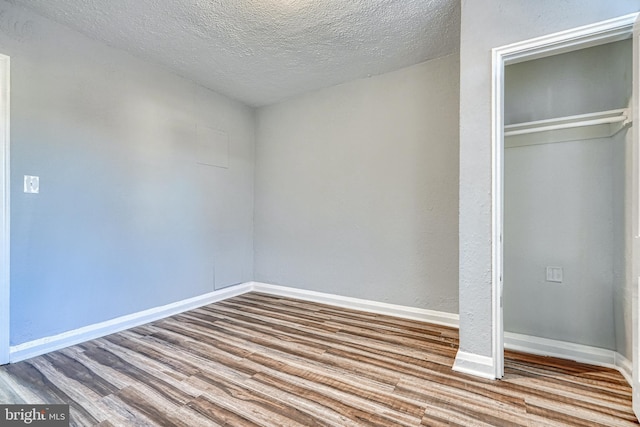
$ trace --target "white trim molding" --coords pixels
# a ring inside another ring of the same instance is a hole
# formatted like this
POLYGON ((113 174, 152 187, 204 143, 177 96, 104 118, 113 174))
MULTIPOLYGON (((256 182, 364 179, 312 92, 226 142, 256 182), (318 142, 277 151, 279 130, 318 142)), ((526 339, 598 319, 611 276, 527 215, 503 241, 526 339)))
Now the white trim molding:
POLYGON ((562 358, 595 365, 611 367, 615 366, 615 352, 611 350, 556 340, 532 336, 509 332, 505 332, 505 340, 504 344, 506 349, 538 355, 562 358))
POLYGON ((630 386, 632 386, 633 367, 633 363, 628 359, 619 353, 615 352, 615 361, 614 365, 618 370, 624 377, 626 379, 630 386))
POLYGON ((456 355, 454 364, 452 368, 454 371, 492 380, 496 379, 494 361, 492 357, 475 354, 462 351, 458 351, 456 355))
POLYGON ((411 307, 378 302, 300 289, 255 282, 247 282, 218 290, 199 296, 90 325, 55 335, 38 339, 10 347, 10 356, 9 361, 13 363, 73 345, 138 326, 229 298, 253 291, 278 296, 282 296, 347 308, 409 319, 422 321, 454 328, 458 328, 458 315, 454 314, 411 307))
MULTIPOLYGON (((209 293, 162 306, 153 308, 51 336, 38 339, 11 347, 10 362, 16 362, 144 324, 253 291, 272 295, 292 298, 356 310, 427 322, 454 328, 458 328, 459 318, 456 314, 380 302, 258 282, 247 282, 218 290, 209 293)), ((594 365, 618 369, 631 384, 632 363, 621 355, 613 351, 583 345, 507 332, 505 336, 505 348, 533 354, 573 360, 594 365)), ((479 355, 458 350, 452 370, 488 379, 495 379, 495 368, 492 357, 479 355)))
POLYGON ((273 295, 288 297, 357 310, 403 318, 422 321, 444 326, 458 328, 459 320, 458 314, 444 312, 386 303, 325 293, 314 291, 256 282, 251 282, 252 290, 273 295))
POLYGON ((83 342, 101 337, 177 314, 229 298, 246 293, 251 291, 251 284, 241 284, 218 290, 199 296, 112 319, 52 336, 41 338, 11 347, 10 360, 13 363, 83 342))
POLYGON ((8 363, 10 359, 10 57, 5 55, 0 55, 0 364, 8 363))
POLYGON ((634 24, 639 14, 637 11, 629 14, 607 20, 570 29, 518 42, 498 48, 509 64, 533 60, 549 56, 556 55, 577 50, 628 39, 632 37, 634 24))
POLYGON ((579 344, 545 338, 509 332, 505 332, 504 337, 504 341, 505 349, 543 356, 555 357, 592 365, 616 369, 623 375, 630 385, 632 370, 631 362, 618 352, 612 350, 579 344))

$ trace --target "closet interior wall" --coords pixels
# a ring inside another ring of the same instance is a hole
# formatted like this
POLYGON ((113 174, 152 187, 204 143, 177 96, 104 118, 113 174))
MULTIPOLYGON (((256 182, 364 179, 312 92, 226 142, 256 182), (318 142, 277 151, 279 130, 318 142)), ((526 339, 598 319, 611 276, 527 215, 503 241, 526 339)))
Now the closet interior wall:
MULTIPOLYGON (((610 137, 535 144, 504 149, 504 331, 615 350, 631 360, 631 290, 626 279, 625 202, 625 172, 630 132, 628 127, 610 137), (546 267, 562 267, 562 283, 547 281, 546 267)), ((540 59, 510 65, 505 68, 505 125, 625 108, 629 105, 631 93, 632 53, 630 39, 540 59)), ((505 137, 505 148, 510 145, 505 137)))

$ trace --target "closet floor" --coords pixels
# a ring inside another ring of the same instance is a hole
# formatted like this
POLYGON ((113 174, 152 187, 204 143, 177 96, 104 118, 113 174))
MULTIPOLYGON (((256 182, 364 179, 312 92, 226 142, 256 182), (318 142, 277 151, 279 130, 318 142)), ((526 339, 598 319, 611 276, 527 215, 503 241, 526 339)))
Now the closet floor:
POLYGON ((506 352, 505 379, 498 381, 485 380, 451 371, 458 344, 458 330, 436 325, 263 294, 249 293, 155 322, 18 363, 0 367, 0 403, 70 403, 71 425, 78 426, 362 426, 618 426, 637 425, 631 406, 631 389, 618 371, 558 359, 506 352))

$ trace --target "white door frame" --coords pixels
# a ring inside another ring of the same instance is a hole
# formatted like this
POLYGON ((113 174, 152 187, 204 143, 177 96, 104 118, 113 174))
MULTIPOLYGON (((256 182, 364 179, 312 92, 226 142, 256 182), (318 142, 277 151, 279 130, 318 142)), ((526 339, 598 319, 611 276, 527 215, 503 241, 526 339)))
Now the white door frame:
MULTIPOLYGON (((504 165, 503 155, 504 149, 504 67, 507 65, 612 42, 631 38, 633 34, 633 25, 640 13, 634 13, 625 16, 540 37, 492 49, 492 252, 492 342, 493 364, 496 378, 504 377, 504 335, 502 302, 503 284, 503 245, 502 241, 504 209, 503 205, 504 165)), ((640 123, 634 123, 634 130, 640 123)))
MULTIPOLYGON (((632 175, 629 187, 631 192, 630 198, 631 208, 630 223, 625 226, 630 227, 631 235, 631 267, 627 266, 626 279, 631 283, 632 291, 632 404, 635 415, 640 419, 640 335, 638 295, 640 264, 639 260, 640 256, 640 135, 640 25, 637 18, 633 30, 633 100, 631 105, 633 119, 631 157, 631 165, 632 175)), ((626 191, 627 196, 630 191, 626 191)))
POLYGON ((10 57, 5 55, 0 55, 0 364, 9 363, 10 343, 10 57))

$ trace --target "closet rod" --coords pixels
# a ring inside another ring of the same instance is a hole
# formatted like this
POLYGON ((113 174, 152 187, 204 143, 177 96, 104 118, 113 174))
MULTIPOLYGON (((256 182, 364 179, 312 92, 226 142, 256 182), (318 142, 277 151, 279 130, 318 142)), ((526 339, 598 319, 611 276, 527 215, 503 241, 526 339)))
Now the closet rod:
POLYGON ((615 110, 600 113, 594 113, 557 119, 543 120, 536 122, 525 123, 505 126, 505 137, 521 135, 540 132, 557 130, 605 124, 610 124, 629 121, 629 114, 627 109, 615 110), (518 128, 526 126, 524 129, 509 130, 509 128, 518 128), (543 125, 546 123, 552 123, 555 122, 558 124, 553 124, 543 125))

